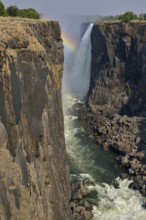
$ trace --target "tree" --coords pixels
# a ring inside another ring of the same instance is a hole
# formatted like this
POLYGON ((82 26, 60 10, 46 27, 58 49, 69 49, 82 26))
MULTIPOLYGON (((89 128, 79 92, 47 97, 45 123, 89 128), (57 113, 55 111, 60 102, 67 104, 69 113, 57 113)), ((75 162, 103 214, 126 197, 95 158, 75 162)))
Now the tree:
POLYGON ((132 12, 128 11, 130 12, 126 12, 126 13, 119 16, 119 20, 121 20, 123 22, 128 22, 132 20, 137 19, 137 15, 132 12))
POLYGON ((0 1, 0 16, 7 16, 16 17, 16 16, 25 18, 40 19, 40 15, 35 9, 31 8, 25 9, 20 9, 16 7, 18 6, 9 6, 5 11, 5 8, 2 2, 1 1, 1 0, 0 1))
POLYGON ((19 12, 19 9, 15 6, 11 6, 7 8, 6 11, 8 16, 10 16, 14 17, 18 16, 19 12))
POLYGON ((0 0, 0 16, 6 16, 6 11, 4 6, 2 2, 0 0))
POLYGON ((39 13, 34 9, 33 8, 29 8, 27 9, 20 9, 18 13, 18 16, 25 18, 28 18, 39 19, 40 17, 39 13))

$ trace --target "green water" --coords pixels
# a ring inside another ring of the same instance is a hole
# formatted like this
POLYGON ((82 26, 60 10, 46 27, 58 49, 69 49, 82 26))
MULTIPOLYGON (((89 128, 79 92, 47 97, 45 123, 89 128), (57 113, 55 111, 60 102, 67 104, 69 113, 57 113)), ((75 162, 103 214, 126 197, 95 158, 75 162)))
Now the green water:
POLYGON ((101 182, 110 183, 117 177, 119 173, 124 172, 124 169, 119 166, 116 162, 115 159, 116 155, 109 151, 103 151, 100 147, 95 144, 92 138, 86 136, 82 128, 80 128, 77 117, 75 117, 73 112, 67 110, 71 108, 71 107, 77 100, 74 99, 69 96, 64 97, 66 98, 65 102, 66 104, 64 108, 65 114, 64 119, 65 117, 65 133, 67 150, 69 158, 70 170, 72 174, 79 174, 81 173, 86 174, 90 174, 95 181, 101 182))

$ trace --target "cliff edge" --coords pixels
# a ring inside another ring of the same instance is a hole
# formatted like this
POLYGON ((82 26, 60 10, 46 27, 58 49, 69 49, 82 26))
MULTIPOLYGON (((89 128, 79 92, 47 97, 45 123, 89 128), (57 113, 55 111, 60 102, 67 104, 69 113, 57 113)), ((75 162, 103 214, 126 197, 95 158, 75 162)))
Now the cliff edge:
POLYGON ((65 147, 63 119, 62 107, 61 86, 63 67, 63 46, 60 34, 60 28, 58 22, 52 21, 40 21, 25 19, 0 18, 0 118, 1 116, 0 125, 0 219, 10 219, 21 220, 25 219, 56 220, 71 220, 68 202, 70 198, 69 179, 69 172, 65 147))

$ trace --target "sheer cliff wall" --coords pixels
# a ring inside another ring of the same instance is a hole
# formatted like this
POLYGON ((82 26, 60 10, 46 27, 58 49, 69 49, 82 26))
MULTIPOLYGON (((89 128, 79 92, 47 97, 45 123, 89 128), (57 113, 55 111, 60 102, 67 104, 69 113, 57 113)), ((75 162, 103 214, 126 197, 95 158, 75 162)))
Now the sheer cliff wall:
POLYGON ((0 118, 1 116, 0 125, 0 219, 11 219, 20 220, 24 219, 57 220, 70 220, 71 218, 68 204, 70 199, 69 176, 69 172, 65 147, 63 118, 62 107, 61 86, 63 67, 63 46, 60 34, 60 28, 58 22, 52 21, 39 21, 23 19, 0 18, 0 118))
POLYGON ((118 163, 121 163, 125 167, 127 172, 134 177, 134 182, 131 188, 139 190, 142 194, 146 196, 146 190, 143 190, 146 185, 145 178, 146 180, 146 22, 136 22, 124 23, 113 21, 115 22, 100 22, 94 24, 91 35, 92 54, 91 61, 91 75, 90 86, 87 99, 88 110, 84 117, 82 110, 83 120, 81 119, 87 133, 93 136, 98 146, 100 145, 104 150, 110 149, 120 155, 117 158, 118 163), (138 177, 142 182, 136 182, 138 177))
POLYGON ((131 115, 143 115, 145 111, 146 107, 146 40, 146 22, 131 23, 127 23, 113 22, 114 23, 106 22, 100 22, 95 24, 94 24, 91 36, 92 48, 91 78, 90 88, 88 96, 88 101, 89 105, 95 112, 99 110, 103 111, 106 114, 117 113, 131 115))

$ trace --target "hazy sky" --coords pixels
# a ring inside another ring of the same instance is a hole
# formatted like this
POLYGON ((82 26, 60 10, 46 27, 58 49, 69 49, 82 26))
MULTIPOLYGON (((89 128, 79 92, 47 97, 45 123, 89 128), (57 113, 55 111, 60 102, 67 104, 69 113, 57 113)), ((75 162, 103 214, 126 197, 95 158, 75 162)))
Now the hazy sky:
POLYGON ((46 17, 48 18, 53 16, 54 18, 58 16, 59 15, 67 15, 71 14, 78 15, 115 15, 126 12, 127 11, 132 11, 139 14, 140 13, 146 13, 146 0, 2 0, 2 1, 5 5, 6 6, 13 5, 17 5, 18 7, 25 8, 32 7, 36 9, 46 17))

